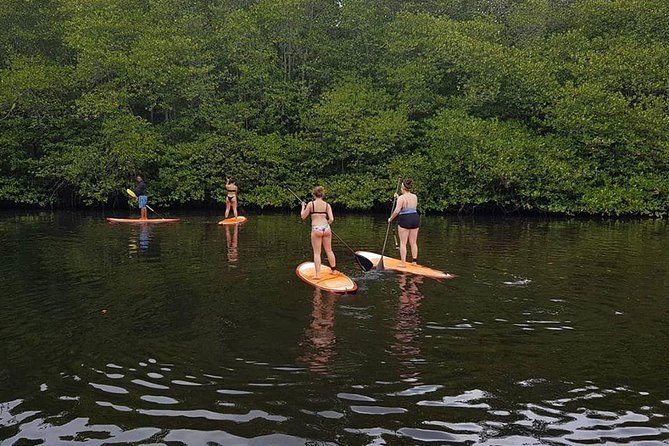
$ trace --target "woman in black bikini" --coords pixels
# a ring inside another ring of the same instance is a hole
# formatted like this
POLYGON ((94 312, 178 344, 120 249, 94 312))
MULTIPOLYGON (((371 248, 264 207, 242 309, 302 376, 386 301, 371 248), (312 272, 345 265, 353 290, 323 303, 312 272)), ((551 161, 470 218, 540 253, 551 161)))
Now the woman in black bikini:
POLYGON ((233 214, 236 219, 238 217, 237 206, 237 197, 238 189, 235 183, 234 179, 226 178, 226 189, 227 193, 226 202, 226 207, 225 214, 224 218, 228 218, 231 209, 232 207, 233 214))
POLYGON ((387 223, 389 223, 398 216, 398 233, 400 240, 400 252, 401 262, 399 266, 405 266, 407 250, 407 241, 410 242, 413 261, 413 265, 417 263, 418 251, 417 239, 419 230, 420 221, 420 217, 417 210, 417 196, 411 192, 412 186, 412 179, 406 179, 402 182, 401 191, 401 195, 397 198, 397 202, 394 210, 387 223))
POLYGON ((324 194, 324 188, 321 186, 316 186, 312 193, 314 200, 308 203, 302 202, 301 217, 303 220, 310 216, 312 225, 311 236, 311 242, 314 256, 315 274, 314 279, 320 278, 321 262, 321 248, 325 249, 329 264, 333 274, 337 274, 336 267, 336 259, 331 247, 332 239, 332 233, 330 227, 334 219, 331 206, 323 200, 324 194))

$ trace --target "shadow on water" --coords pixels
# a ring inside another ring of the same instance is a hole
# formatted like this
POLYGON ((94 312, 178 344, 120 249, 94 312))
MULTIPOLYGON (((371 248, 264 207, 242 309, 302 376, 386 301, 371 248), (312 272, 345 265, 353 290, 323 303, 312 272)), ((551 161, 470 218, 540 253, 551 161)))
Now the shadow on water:
MULTIPOLYGON (((294 266, 310 257, 309 228, 292 215, 252 215, 244 226, 219 227, 215 217, 188 216, 178 225, 147 227, 108 225, 97 214, 66 213, 0 214, 0 300, 0 444, 217 444, 246 445, 575 444, 615 443, 662 444, 669 442, 669 390, 666 384, 669 332, 666 298, 669 287, 669 230, 663 221, 616 222, 425 218, 421 231, 421 262, 459 275, 457 279, 445 282, 394 272, 361 274, 345 247, 335 244, 340 268, 360 283, 358 295, 336 296, 315 290, 296 278, 294 266)), ((356 248, 378 251, 386 228, 384 219, 342 214, 335 223, 339 234, 356 248)))

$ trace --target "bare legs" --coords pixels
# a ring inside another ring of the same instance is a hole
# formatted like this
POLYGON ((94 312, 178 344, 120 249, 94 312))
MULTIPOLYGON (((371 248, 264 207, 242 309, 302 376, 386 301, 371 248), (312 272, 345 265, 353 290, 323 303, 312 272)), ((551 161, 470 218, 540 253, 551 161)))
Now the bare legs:
POLYGON ((236 218, 238 217, 237 204, 237 198, 235 197, 231 200, 226 198, 226 208, 224 218, 228 218, 231 209, 232 209, 234 217, 236 218))
POLYGON ((321 251, 324 247, 325 249, 329 264, 332 268, 336 268, 336 259, 331 247, 332 238, 332 234, 329 229, 325 231, 315 230, 311 230, 311 240, 314 256, 315 274, 314 279, 320 279, 321 263, 321 251))
POLYGON ((398 226, 398 233, 400 240, 400 255, 401 261, 400 266, 405 266, 406 262, 407 246, 407 241, 411 247, 412 258, 417 260, 418 256, 418 248, 417 241, 418 233, 419 229, 406 229, 398 226))
POLYGON ((140 219, 145 220, 149 219, 148 218, 148 211, 146 207, 140 209, 140 219))
POLYGON ((336 268, 336 259, 334 253, 332 249, 332 233, 328 228, 325 232, 322 238, 323 244, 329 264, 332 269, 336 268))
POLYGON ((417 229, 413 229, 409 230, 409 242, 411 246, 411 250, 413 261, 412 263, 416 264, 416 260, 418 257, 418 249, 417 240, 418 236, 419 228, 415 228, 417 229))

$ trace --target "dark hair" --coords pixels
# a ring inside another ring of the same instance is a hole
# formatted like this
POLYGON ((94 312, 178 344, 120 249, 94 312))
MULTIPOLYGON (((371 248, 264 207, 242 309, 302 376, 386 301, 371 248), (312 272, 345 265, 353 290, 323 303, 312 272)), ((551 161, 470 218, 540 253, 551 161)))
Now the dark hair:
POLYGON ((403 180, 402 185, 405 190, 410 191, 411 191, 412 187, 413 180, 411 178, 407 178, 403 180))
POLYGON ((136 178, 141 178, 142 182, 144 180, 144 176, 142 174, 138 174, 137 173, 136 178))
POLYGON ((315 186, 313 190, 312 194, 314 198, 323 198, 325 194, 325 189, 322 187, 324 186, 315 186))

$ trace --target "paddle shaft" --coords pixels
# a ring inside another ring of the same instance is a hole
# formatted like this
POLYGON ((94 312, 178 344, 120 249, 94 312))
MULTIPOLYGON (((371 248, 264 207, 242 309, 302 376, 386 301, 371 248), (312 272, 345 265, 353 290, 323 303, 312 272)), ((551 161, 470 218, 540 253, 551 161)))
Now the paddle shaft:
MULTIPOLYGON (((386 247, 390 229, 392 222, 388 222, 387 228, 379 262, 377 265, 377 269, 383 270, 384 268, 383 259, 386 247)), ((398 197, 394 196, 391 211, 391 216, 393 212, 394 212, 398 197)), ((396 194, 398 194, 401 183, 401 176, 398 180, 398 184, 396 190, 396 194)))
POLYGON ((304 203, 304 200, 303 200, 296 194, 287 186, 284 187, 300 202, 300 204, 304 203))
POLYGON ((163 219, 165 219, 165 217, 164 217, 152 208, 147 204, 146 207, 153 212, 159 217, 163 219))

